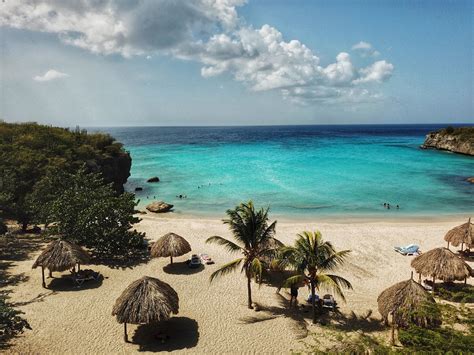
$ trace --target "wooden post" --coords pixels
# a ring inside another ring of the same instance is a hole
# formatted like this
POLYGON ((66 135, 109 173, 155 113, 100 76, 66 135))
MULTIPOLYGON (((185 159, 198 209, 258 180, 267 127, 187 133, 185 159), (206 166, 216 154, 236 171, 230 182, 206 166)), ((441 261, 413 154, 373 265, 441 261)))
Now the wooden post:
POLYGON ((461 253, 463 251, 464 243, 463 241, 461 244, 461 253))
POLYGON ((41 266, 42 276, 42 284, 43 288, 46 288, 45 279, 44 270, 44 266, 41 266))
POLYGON ((49 270, 49 278, 53 278, 52 272, 53 271, 49 270))
POLYGON ((447 249, 449 249, 450 243, 448 240, 447 245, 447 249))
POLYGON ((173 264, 173 258, 171 255, 170 259, 170 263, 173 264))
POLYGON ((394 312, 390 313, 392 314, 391 327, 392 325, 391 330, 391 345, 394 346, 395 344, 395 325, 394 316, 394 312))
POLYGON ((419 284, 422 284, 422 276, 420 272, 419 275, 419 284))
POLYGON ((80 263, 77 263, 78 267, 78 271, 80 271, 80 263))
POLYGON ((434 296, 435 290, 435 277, 434 274, 432 280, 433 283, 432 288, 432 292, 434 296))
POLYGON ((130 342, 128 341, 127 328, 127 324, 125 321, 124 326, 124 341, 126 342, 130 342))

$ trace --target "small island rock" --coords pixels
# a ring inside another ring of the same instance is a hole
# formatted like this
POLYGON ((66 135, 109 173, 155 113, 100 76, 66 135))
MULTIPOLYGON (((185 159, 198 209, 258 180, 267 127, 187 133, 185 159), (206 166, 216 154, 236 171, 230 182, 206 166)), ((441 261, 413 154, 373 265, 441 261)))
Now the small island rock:
POLYGON ((155 183, 160 181, 159 177, 155 176, 156 177, 152 177, 147 180, 148 183, 155 183))
POLYGON ((137 187, 136 186, 135 191, 143 191, 143 188, 141 187, 137 187))
POLYGON ((166 203, 162 201, 155 201, 146 206, 146 209, 151 212, 158 213, 162 213, 170 211, 173 207, 173 205, 166 203))

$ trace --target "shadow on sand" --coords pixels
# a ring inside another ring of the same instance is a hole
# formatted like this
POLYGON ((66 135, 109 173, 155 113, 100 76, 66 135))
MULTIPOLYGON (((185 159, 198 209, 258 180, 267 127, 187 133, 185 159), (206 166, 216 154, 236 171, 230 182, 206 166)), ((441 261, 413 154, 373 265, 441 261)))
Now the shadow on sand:
POLYGON ((60 291, 79 291, 89 289, 93 289, 97 288, 101 286, 103 282, 103 276, 101 275, 98 280, 92 280, 84 281, 81 285, 77 285, 74 281, 70 275, 64 275, 58 278, 48 279, 52 280, 46 285, 48 289, 55 292, 60 291))
POLYGON ((157 324, 148 324, 138 326, 132 338, 132 342, 139 345, 139 351, 150 351, 154 352, 163 351, 169 351, 187 349, 193 348, 197 345, 199 337, 198 324, 196 320, 185 317, 174 317, 167 321, 157 324), (167 340, 162 343, 162 342, 155 337, 159 333, 167 335, 167 340))
POLYGON ((173 264, 169 264, 163 267, 163 271, 166 273, 176 275, 188 275, 198 273, 204 270, 204 266, 202 265, 201 265, 197 268, 189 268, 187 263, 185 261, 183 262, 174 262, 173 264))

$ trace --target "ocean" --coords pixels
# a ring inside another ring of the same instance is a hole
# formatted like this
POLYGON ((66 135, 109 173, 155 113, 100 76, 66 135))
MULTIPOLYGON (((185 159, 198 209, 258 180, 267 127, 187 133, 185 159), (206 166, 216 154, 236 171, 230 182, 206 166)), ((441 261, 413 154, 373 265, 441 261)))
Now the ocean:
POLYGON ((474 176, 474 158, 442 151, 418 149, 427 133, 444 126, 430 125, 341 125, 333 126, 173 127, 122 127, 93 129, 109 133, 122 143, 132 156, 132 172, 125 189, 132 191, 139 186, 144 190, 136 193, 142 207, 153 200, 162 200, 175 205, 175 214, 223 217, 226 210, 243 201, 253 200, 257 206, 269 206, 273 216, 293 218, 332 217, 362 217, 433 216, 467 214, 474 212, 474 185, 465 181, 466 177, 474 176), (152 176, 159 176, 161 182, 153 184, 145 181, 152 176), (383 203, 390 203, 390 209, 383 208, 383 203))

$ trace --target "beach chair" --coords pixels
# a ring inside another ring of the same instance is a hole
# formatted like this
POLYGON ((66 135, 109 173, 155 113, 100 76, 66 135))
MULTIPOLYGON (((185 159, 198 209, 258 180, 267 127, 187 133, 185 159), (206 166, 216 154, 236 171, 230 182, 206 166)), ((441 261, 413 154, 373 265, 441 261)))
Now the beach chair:
POLYGON ((89 281, 94 280, 92 281, 97 281, 99 280, 101 276, 99 272, 95 272, 92 270, 88 269, 86 270, 82 270, 73 275, 73 279, 75 283, 79 286, 81 286, 85 281, 89 281))
POLYGON ((207 254, 203 254, 205 253, 201 254, 200 255, 201 260, 202 258, 202 262, 208 265, 210 264, 214 264, 214 262, 211 257, 207 254))
POLYGON ((420 246, 413 244, 411 244, 404 247, 394 247, 394 250, 399 253, 405 256, 409 256, 418 255, 420 254, 419 247, 420 246))
POLYGON ((327 294, 323 296, 322 300, 322 304, 323 308, 327 308, 333 310, 335 310, 337 305, 337 303, 332 295, 328 294, 327 294))

